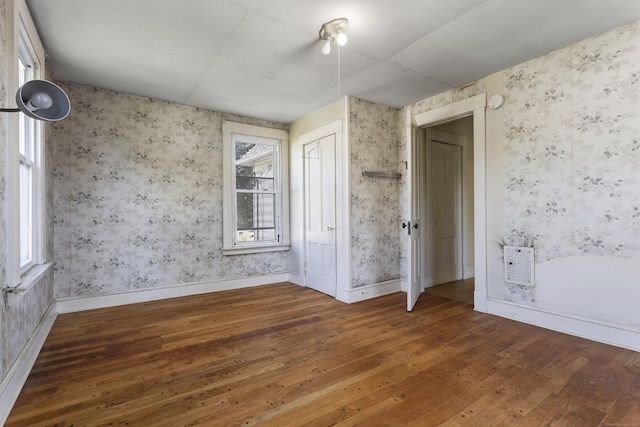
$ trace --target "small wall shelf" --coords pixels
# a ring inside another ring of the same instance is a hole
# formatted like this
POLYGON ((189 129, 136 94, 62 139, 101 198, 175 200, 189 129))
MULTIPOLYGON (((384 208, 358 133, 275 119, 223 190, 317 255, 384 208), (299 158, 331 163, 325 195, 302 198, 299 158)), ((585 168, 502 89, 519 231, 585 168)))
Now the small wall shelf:
POLYGON ((401 179, 401 174, 399 173, 390 173, 374 171, 362 171, 362 176, 368 177, 387 178, 401 179))

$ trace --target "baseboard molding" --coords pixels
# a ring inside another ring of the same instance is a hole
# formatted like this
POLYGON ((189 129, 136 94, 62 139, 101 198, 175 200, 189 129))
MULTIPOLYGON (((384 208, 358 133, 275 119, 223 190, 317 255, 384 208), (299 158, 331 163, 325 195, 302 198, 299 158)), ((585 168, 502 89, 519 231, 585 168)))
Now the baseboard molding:
POLYGON ((487 299, 487 313, 492 314, 541 327, 603 343, 636 351, 640 351, 640 332, 612 325, 608 325, 589 320, 556 313, 552 313, 536 308, 499 300, 487 299))
POLYGON ((401 283, 400 279, 388 280, 390 281, 380 282, 375 284, 363 286, 351 289, 338 289, 336 298, 341 301, 348 303, 353 303, 401 291, 401 283))
POLYGON ((0 385, 0 425, 4 425, 21 391, 47 337, 53 325, 57 315, 56 310, 56 302, 53 300, 48 309, 20 354, 10 369, 0 385))
POLYGON ((476 277, 475 276, 475 267, 473 266, 465 266, 463 269, 463 278, 464 280, 468 279, 476 277))
POLYGON ((289 281, 290 274, 286 273, 273 274, 254 276, 243 278, 185 284, 158 288, 138 290, 120 293, 90 297, 69 298, 59 299, 57 305, 57 313, 68 313, 144 302, 216 292, 270 284, 289 281))
POLYGON ((288 273, 288 281, 295 284, 299 286, 304 286, 304 281, 302 276, 296 273, 288 273))

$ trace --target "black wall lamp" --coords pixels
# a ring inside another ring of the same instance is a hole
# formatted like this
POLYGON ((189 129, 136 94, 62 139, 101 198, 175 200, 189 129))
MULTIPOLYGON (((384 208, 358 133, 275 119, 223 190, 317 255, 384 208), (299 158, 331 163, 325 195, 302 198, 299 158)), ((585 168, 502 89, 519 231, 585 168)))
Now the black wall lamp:
POLYGON ((66 93, 58 86, 48 81, 42 80, 30 80, 20 87, 16 93, 16 100, 17 108, 0 108, 0 112, 21 112, 30 117, 37 120, 48 121, 58 121, 67 117, 70 111, 70 102, 66 93))

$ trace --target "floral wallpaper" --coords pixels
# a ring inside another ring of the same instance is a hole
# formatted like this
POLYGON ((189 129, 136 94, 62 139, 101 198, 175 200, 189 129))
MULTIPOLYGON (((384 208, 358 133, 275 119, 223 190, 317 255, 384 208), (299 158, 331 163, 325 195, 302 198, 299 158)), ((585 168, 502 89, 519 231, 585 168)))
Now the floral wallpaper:
MULTIPOLYGON (((4 160, 0 164, 0 234, 3 244, 0 244, 0 286, 6 286, 6 265, 7 259, 5 239, 6 233, 6 214, 5 210, 6 202, 6 166, 4 160)), ((7 328, 9 319, 8 319, 4 301, 1 301, 0 308, 0 355, 0 382, 4 379, 11 362, 5 355, 10 351, 9 342, 9 336, 7 328)), ((7 49, 6 30, 0 31, 0 97, 3 99, 10 99, 5 86, 7 69, 7 49)), ((6 118, 7 114, 0 114, 0 159, 6 159, 7 131, 6 118)), ((0 28, 6 28, 6 0, 0 0, 0 28)))
POLYGON ((288 252, 244 255, 222 256, 222 121, 229 120, 285 129, 286 125, 256 120, 82 86, 63 83, 71 99, 73 110, 69 118, 56 124, 54 165, 55 195, 55 272, 56 294, 58 298, 99 295, 132 290, 288 271, 288 252))
MULTIPOLYGON (((35 284, 13 305, 5 305, 4 294, 0 305, 0 382, 4 379, 53 301, 53 270, 50 270, 35 284)), ((8 139, 7 130, 7 119, 17 117, 3 113, 0 117, 0 159, 4 159, 0 164, 0 234, 3 242, 0 246, 0 286, 5 287, 7 283, 6 222, 6 191, 7 179, 5 165, 7 145, 13 142, 8 139)), ((52 169, 51 165, 52 153, 48 144, 52 139, 52 126, 45 124, 44 129, 46 143, 44 149, 44 159, 47 185, 45 185, 45 213, 44 224, 45 232, 44 239, 45 259, 50 260, 53 247, 52 207, 53 193, 51 185, 52 169)), ((9 94, 5 85, 5 79, 9 62, 8 57, 8 44, 6 32, 0 30, 0 99, 13 99, 14 94, 9 94)), ((0 0, 0 28, 6 28, 6 0, 0 0)))
POLYGON ((350 128, 349 132, 350 156, 351 230, 351 283, 353 288, 399 278, 400 260, 400 241, 398 237, 401 221, 399 210, 399 180, 395 178, 378 178, 361 176, 363 171, 376 171, 388 173, 401 173, 401 164, 398 157, 398 110, 350 97, 350 128))
MULTIPOLYGON (((504 179, 505 241, 510 244, 532 244, 536 249, 536 262, 541 263, 558 257, 592 255, 619 257, 640 257, 640 116, 638 88, 640 81, 640 31, 638 22, 617 29, 507 70, 503 75, 505 91, 508 97, 504 107, 504 179)), ((506 295, 508 300, 535 303, 535 291, 509 285, 506 295)))

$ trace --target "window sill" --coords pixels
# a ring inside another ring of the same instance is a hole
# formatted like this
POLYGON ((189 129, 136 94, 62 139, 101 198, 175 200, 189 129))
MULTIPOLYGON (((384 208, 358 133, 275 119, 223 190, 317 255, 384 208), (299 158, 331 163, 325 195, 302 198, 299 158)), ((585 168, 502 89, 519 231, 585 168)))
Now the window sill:
POLYGON ((290 248, 290 244, 273 244, 271 245, 249 246, 239 246, 228 248, 222 248, 223 254, 224 256, 233 255, 249 254, 258 253, 274 252, 283 251, 288 251, 290 248))
POLYGON ((37 284, 52 267, 53 263, 49 262, 49 263, 35 265, 26 273, 22 276, 20 284, 15 287, 9 288, 5 288, 7 306, 14 306, 27 292, 27 291, 37 284))

